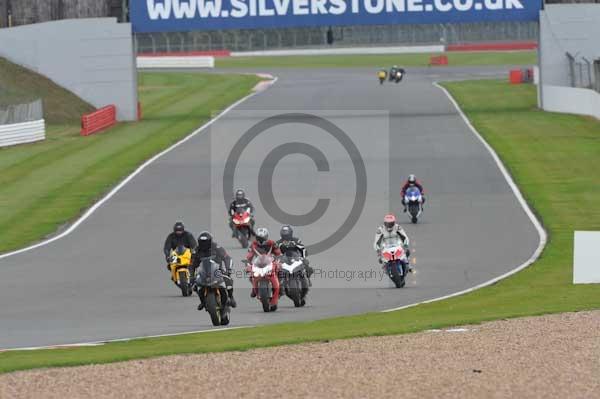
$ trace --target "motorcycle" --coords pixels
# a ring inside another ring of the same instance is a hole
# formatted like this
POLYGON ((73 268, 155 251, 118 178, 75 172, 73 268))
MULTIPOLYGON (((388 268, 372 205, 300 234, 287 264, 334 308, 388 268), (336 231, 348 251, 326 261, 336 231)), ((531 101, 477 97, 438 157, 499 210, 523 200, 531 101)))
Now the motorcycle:
POLYGON ((403 77, 405 73, 406 72, 402 69, 398 69, 395 74, 394 79, 395 83, 400 83, 398 82, 402 81, 403 77))
POLYGON ((383 84, 387 77, 387 72, 382 70, 378 72, 378 78, 380 82, 380 84, 383 84))
POLYGON ((256 256, 252 263, 248 265, 246 270, 250 273, 250 277, 253 288, 257 298, 261 303, 264 312, 276 311, 278 303, 280 290, 278 277, 277 273, 278 269, 277 265, 273 257, 269 254, 265 254, 256 256))
POLYGON ((250 208, 246 208, 243 212, 237 212, 234 214, 232 219, 235 230, 236 237, 242 246, 243 248, 247 248, 249 244, 249 241, 252 235, 252 216, 250 212, 250 208))
POLYGON ((409 187, 405 193, 404 200, 411 218, 412 223, 415 224, 418 222, 418 219, 421 214, 423 210, 423 200, 422 195, 420 191, 417 187, 409 187))
POLYGON ((226 282, 226 277, 222 272, 218 264, 209 257, 201 259, 196 276, 196 290, 198 294, 205 306, 205 310, 209 313, 212 322, 214 326, 224 326, 229 324, 230 320, 230 315, 231 309, 229 305, 226 282))
POLYGON ((306 303, 306 296, 309 290, 309 281, 306 272, 305 259, 300 255, 299 251, 289 251, 293 253, 286 254, 281 263, 282 274, 281 287, 280 287, 293 302, 295 307, 303 307, 306 303))
POLYGON ((394 68, 391 68, 389 74, 388 73, 389 80, 390 82, 395 80, 396 78, 396 74, 398 70, 394 68))
POLYGON ((409 269, 408 264, 408 258, 402 242, 399 238, 392 238, 382 241, 381 257, 383 262, 383 267, 386 273, 393 282, 397 288, 401 288, 405 286, 405 278, 409 269))
POLYGON ((179 245, 175 250, 171 250, 169 260, 169 266, 171 273, 171 279, 181 290, 182 296, 186 297, 191 295, 192 291, 192 283, 190 270, 192 259, 192 254, 190 249, 179 245))

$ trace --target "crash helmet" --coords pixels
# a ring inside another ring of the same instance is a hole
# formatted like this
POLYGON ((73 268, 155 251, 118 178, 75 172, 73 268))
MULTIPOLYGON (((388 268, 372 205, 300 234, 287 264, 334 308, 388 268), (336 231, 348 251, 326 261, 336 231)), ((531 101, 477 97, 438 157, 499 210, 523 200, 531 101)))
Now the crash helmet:
POLYGON ((238 188, 235 193, 235 199, 237 202, 241 202, 241 201, 245 200, 245 192, 243 189, 239 188, 238 188))
POLYGON ((285 225, 281 227, 280 233, 281 239, 286 240, 291 240, 293 236, 293 230, 291 226, 289 225, 285 225))
POLYGON ((412 184, 415 184, 416 182, 416 176, 414 174, 410 174, 408 178, 408 182, 412 184))
POLYGON ((256 230, 256 238, 259 243, 262 244, 267 241, 269 237, 269 233, 267 229, 268 228, 261 227, 256 230))
POLYGON ((202 231, 198 237, 198 252, 204 254, 209 253, 211 249, 212 245, 212 235, 207 231, 202 231))
POLYGON ((184 225, 181 221, 177 221, 174 225, 173 228, 173 232, 178 235, 182 235, 183 234, 185 230, 185 226, 184 225))
POLYGON ((385 228, 390 232, 395 225, 396 223, 396 218, 394 214, 387 214, 384 218, 384 224, 385 228))

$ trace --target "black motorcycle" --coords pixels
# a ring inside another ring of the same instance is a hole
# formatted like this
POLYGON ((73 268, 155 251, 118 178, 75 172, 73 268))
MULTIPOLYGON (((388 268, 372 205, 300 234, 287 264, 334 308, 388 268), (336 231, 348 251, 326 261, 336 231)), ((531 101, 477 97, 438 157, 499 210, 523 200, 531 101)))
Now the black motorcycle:
POLYGON ((228 325, 230 321, 230 314, 231 310, 228 297, 226 279, 231 278, 223 273, 219 265, 210 257, 201 258, 200 265, 197 269, 195 289, 202 303, 204 303, 205 309, 210 315, 211 320, 214 326, 221 326, 228 325))
POLYGON ((310 283, 306 269, 306 260, 301 256, 300 251, 290 251, 281 259, 281 272, 282 276, 281 281, 282 286, 281 288, 285 293, 293 302, 295 307, 303 307, 306 303, 306 296, 309 290, 310 283))

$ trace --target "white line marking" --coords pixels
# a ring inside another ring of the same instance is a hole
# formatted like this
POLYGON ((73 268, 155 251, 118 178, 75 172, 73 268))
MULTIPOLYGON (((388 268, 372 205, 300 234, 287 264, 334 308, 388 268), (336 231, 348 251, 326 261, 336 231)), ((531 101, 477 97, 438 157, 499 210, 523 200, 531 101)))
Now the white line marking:
POLYGON ((383 313, 401 310, 423 304, 439 301, 468 293, 493 284, 510 276, 524 269, 534 263, 540 256, 547 242, 547 234, 542 225, 528 205, 518 187, 495 151, 484 139, 471 123, 451 94, 443 87, 434 81, 433 85, 442 90, 454 106, 465 123, 473 133, 480 140, 491 155, 523 209, 538 232, 539 238, 539 242, 538 246, 530 258, 525 262, 514 269, 502 275, 470 288, 458 292, 443 296, 419 302, 381 311, 383 313))
MULTIPOLYGON (((254 91, 253 92, 232 104, 220 113, 200 127, 179 141, 168 148, 155 155, 142 164, 101 199, 93 205, 65 231, 55 236, 48 239, 24 248, 3 254, 0 254, 0 260, 41 247, 45 246, 53 242, 65 237, 70 234, 99 208, 135 177, 151 164, 164 155, 183 144, 203 131, 214 123, 234 108, 264 90, 254 91)), ((279 78, 275 77, 270 81, 270 85, 274 84, 279 78)), ((260 77, 266 77, 265 74, 260 77)))
POLYGON ((90 347, 99 346, 110 343, 121 342, 126 342, 134 340, 157 338, 195 334, 215 332, 222 331, 242 329, 252 328, 257 326, 248 325, 250 326, 225 327, 203 330, 193 331, 178 333, 174 333, 155 335, 116 339, 72 344, 63 344, 46 346, 14 348, 6 349, 0 349, 0 353, 4 352, 19 351, 29 351, 53 349, 73 348, 80 347, 90 347))

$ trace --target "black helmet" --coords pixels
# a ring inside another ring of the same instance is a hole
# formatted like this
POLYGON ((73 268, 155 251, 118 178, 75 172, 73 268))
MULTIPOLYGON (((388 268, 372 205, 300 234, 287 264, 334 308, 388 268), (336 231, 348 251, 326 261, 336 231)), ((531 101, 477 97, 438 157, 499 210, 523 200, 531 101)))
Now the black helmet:
POLYGON ((285 225, 281 227, 280 233, 281 239, 286 240, 291 240, 293 236, 293 230, 291 226, 289 225, 285 225))
POLYGON ((173 232, 177 234, 181 234, 185 231, 185 227, 183 223, 181 221, 177 221, 174 225, 173 228, 173 232))
POLYGON ((262 244, 266 241, 267 241, 269 237, 269 233, 267 229, 263 227, 256 229, 256 238, 259 243, 262 244))
POLYGON ((245 200, 245 191, 242 189, 237 189, 235 195, 235 200, 237 201, 241 201, 245 200))
POLYGON ((412 184, 416 183, 416 176, 414 174, 410 174, 408 178, 408 182, 412 184))
POLYGON ((212 235, 207 231, 203 231, 198 237, 198 252, 203 253, 208 253, 210 250, 212 246, 212 235))

